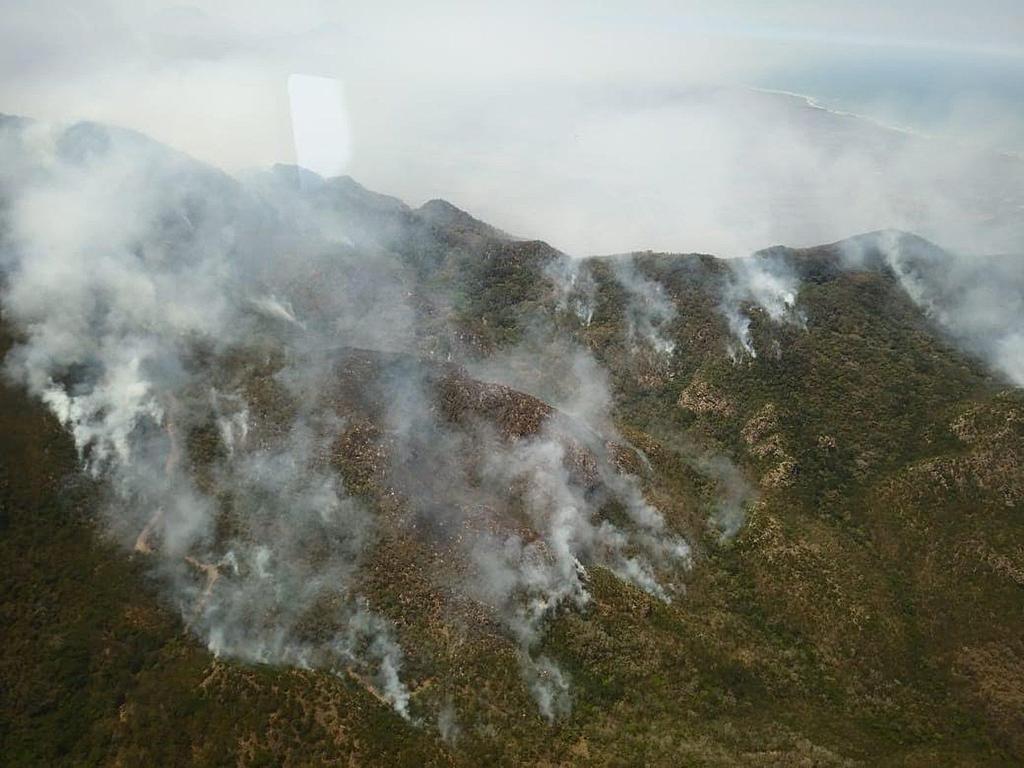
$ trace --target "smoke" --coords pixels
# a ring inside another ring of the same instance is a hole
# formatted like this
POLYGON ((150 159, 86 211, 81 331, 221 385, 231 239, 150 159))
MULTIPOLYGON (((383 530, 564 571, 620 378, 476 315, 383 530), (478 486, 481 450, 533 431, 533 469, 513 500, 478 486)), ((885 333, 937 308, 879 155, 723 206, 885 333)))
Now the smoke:
MULTIPOLYGON (((435 309, 420 278, 436 257, 460 246, 430 236, 430 223, 394 199, 283 166, 236 180, 131 133, 82 124, 66 130, 4 118, 0 120, 3 310, 22 335, 4 365, 69 428, 87 471, 108 481, 114 497, 104 513, 109 534, 150 563, 192 632, 216 654, 257 662, 317 667, 353 676, 405 717, 415 719, 415 701, 401 677, 409 647, 359 577, 383 530, 369 491, 349 493, 336 468, 338 433, 356 426, 334 401, 341 369, 359 367, 353 348, 398 353, 403 361, 351 399, 371 402, 382 439, 373 446, 396 526, 419 524, 469 563, 452 590, 489 607, 520 654, 523 676, 545 717, 558 717, 571 707, 571 682, 540 644, 548 621, 589 604, 588 569, 605 568, 658 599, 672 600, 690 548, 645 498, 641 482, 618 469, 607 373, 579 341, 542 329, 513 350, 469 366, 475 375, 532 392, 561 409, 555 415, 496 387, 469 393, 504 420, 540 414, 540 428, 503 431, 478 412, 456 425, 437 396, 437 372, 414 355, 460 347, 448 317, 423 319, 435 309)), ((974 250, 1009 250, 1020 243, 1021 160, 989 148, 896 131, 786 95, 708 86, 723 75, 749 73, 788 58, 762 44, 706 44, 699 24, 680 46, 677 24, 604 24, 575 37, 576 21, 538 28, 535 9, 478 15, 448 8, 444 37, 425 36, 413 15, 313 9, 226 7, 220 14, 104 4, 80 15, 14 13, 3 95, 25 111, 114 117, 237 167, 289 158, 292 141, 279 97, 294 71, 345 72, 352 137, 351 172, 411 199, 453 195, 508 231, 536 232, 579 253, 684 247, 743 254, 766 242, 817 243, 879 226, 902 226, 974 250), (611 59, 599 39, 631 54, 611 59), (505 99, 493 99, 493 81, 508 85, 505 99), (52 39, 76 41, 56 51, 52 39)), ((1020 384, 1024 377, 1019 262, 949 262, 932 269, 897 244, 885 246, 887 262, 910 293, 947 331, 1020 384)), ((731 264, 720 304, 734 338, 733 356, 755 355, 759 320, 801 324, 798 282, 782 257, 768 253, 731 264)), ((628 343, 668 359, 673 356, 674 299, 631 258, 611 263, 624 295, 628 343)), ((559 291, 558 309, 585 329, 594 322, 597 289, 590 262, 555 259, 545 273, 559 291)), ((725 490, 714 520, 728 537, 738 528, 748 490, 730 465, 704 465, 725 490)))
POLYGON ((495 609, 519 645, 524 674, 543 714, 550 719, 569 710, 571 703, 569 681, 552 658, 534 655, 534 648, 543 635, 545 623, 565 609, 585 609, 592 599, 587 586, 589 567, 600 566, 662 601, 670 602, 677 586, 666 579, 691 565, 689 543, 669 531, 660 512, 645 501, 633 477, 619 474, 599 446, 567 443, 565 434, 543 433, 534 439, 489 449, 480 472, 484 482, 509 490, 520 501, 529 523, 521 530, 501 536, 486 532, 474 540, 472 558, 478 569, 473 596, 495 609), (626 528, 611 522, 605 510, 608 503, 621 505, 629 524, 626 528), (605 499, 594 495, 598 479, 607 489, 605 499))
MULTIPOLYGON (((844 239, 833 246, 842 268, 851 271, 882 271, 894 276, 909 297, 961 348, 985 362, 1015 385, 1024 386, 1024 265, 1020 254, 984 255, 946 250, 920 237, 897 230, 884 230, 844 239)), ((792 263, 789 249, 780 247, 761 251, 743 259, 728 260, 728 274, 722 289, 719 310, 726 319, 732 338, 727 350, 735 360, 765 352, 756 348, 752 331, 754 318, 759 314, 769 322, 806 327, 806 317, 799 305, 800 278, 792 263)))
POLYGON ((455 744, 461 736, 461 728, 459 725, 456 711, 452 701, 448 700, 441 708, 438 714, 437 721, 437 729, 442 738, 446 743, 455 744))
POLYGON ((626 257, 613 260, 614 277, 627 294, 626 323, 628 338, 631 344, 643 343, 659 354, 669 356, 674 352, 675 344, 669 337, 669 326, 678 312, 662 285, 643 274, 637 266, 635 257, 626 257))
MULTIPOLYGON (((362 504, 348 497, 325 460, 338 425, 321 411, 302 407, 306 395, 323 384, 324 367, 297 348, 266 384, 278 393, 272 405, 286 417, 276 424, 266 411, 256 415, 229 359, 232 351, 306 330, 291 298, 274 292, 292 289, 295 269, 282 245, 297 236, 274 221, 272 205, 231 180, 128 133, 82 125, 48 135, 48 144, 6 131, 4 149, 32 140, 38 156, 30 172, 4 185, 10 192, 6 223, 14 260, 3 300, 5 316, 22 328, 26 340, 11 351, 5 370, 41 398, 70 430, 84 464, 95 475, 108 478, 117 497, 105 512, 112 535, 148 558, 167 583, 186 623, 214 653, 256 662, 354 670, 366 675, 401 715, 408 716, 408 693, 399 678, 403 657, 389 626, 353 588, 353 576, 373 537, 374 521, 362 504), (194 431, 208 421, 215 423, 217 438, 203 457, 193 456, 194 431), (206 460, 206 475, 191 471, 196 460, 206 460), (260 220, 277 225, 270 237, 260 220)), ((314 324, 360 342, 373 337, 348 314, 324 312, 314 324)), ((309 347, 321 346, 330 336, 305 335, 309 347)), ((335 277, 344 260, 333 263, 335 277)))
POLYGON ((271 294, 266 296, 261 296, 251 299, 252 306, 257 310, 263 313, 268 317, 284 320, 297 326, 302 329, 302 323, 296 319, 294 312, 290 305, 290 302, 280 300, 271 294))
POLYGON ((612 397, 608 371, 596 360, 591 352, 567 335, 535 331, 526 335, 522 342, 483 359, 467 362, 467 370, 476 378, 500 383, 539 398, 597 433, 609 439, 616 438, 616 431, 611 419, 612 397))
POLYGON ((236 449, 244 447, 249 433, 250 417, 249 411, 243 399, 237 395, 226 395, 214 389, 210 390, 210 402, 216 422, 221 443, 229 457, 233 455, 236 449))
POLYGON ((557 309, 562 312, 570 312, 586 327, 590 327, 596 308, 596 294, 597 286, 587 261, 567 256, 552 260, 545 266, 544 275, 555 285, 557 298, 557 309))
MULTIPOLYGON (((537 652, 547 624, 563 610, 584 610, 589 603, 588 568, 603 567, 660 600, 672 600, 679 572, 690 566, 690 547, 644 497, 639 480, 617 468, 607 375, 588 352, 566 336, 529 334, 522 348, 477 365, 514 380, 518 374, 563 411, 497 385, 481 384, 412 355, 427 335, 417 316, 419 256, 438 247, 406 206, 355 187, 283 168, 237 181, 131 133, 85 124, 59 131, 5 122, 0 138, 6 156, 34 159, 4 165, 5 315, 23 334, 5 362, 5 372, 40 398, 72 433, 84 467, 109 483, 113 497, 102 513, 109 534, 152 566, 189 629, 215 654, 245 661, 323 669, 351 676, 404 717, 418 721, 412 696, 402 676, 406 655, 398 628, 377 607, 363 574, 382 534, 419 526, 466 566, 453 585, 440 573, 436 583, 489 608, 520 655, 524 680, 546 718, 561 716, 571 708, 570 682, 552 657, 537 652), (371 418, 384 436, 376 450, 389 509, 399 504, 385 531, 371 497, 350 495, 337 471, 339 435, 371 418), (544 379, 526 370, 558 360, 544 379)), ((668 313, 654 284, 637 275, 628 277, 641 305, 634 324, 654 335, 668 313)))
POLYGON ((839 244, 841 257, 846 269, 871 269, 886 268, 894 274, 910 298, 966 351, 983 360, 1017 386, 1024 386, 1024 263, 1020 254, 986 257, 946 251, 918 237, 897 231, 887 230, 850 239, 839 244))
POLYGON ((529 682, 529 687, 537 702, 542 715, 550 721, 569 712, 571 708, 570 683, 565 673, 545 655, 535 659, 523 659, 524 675, 529 682))
POLYGON ((757 500, 757 493, 752 485, 737 465, 727 457, 720 455, 698 455, 695 461, 697 468, 716 482, 716 499, 711 520, 718 529, 723 541, 729 541, 738 533, 746 518, 746 510, 757 500))
POLYGON ((802 327, 806 325, 806 319, 796 306, 799 292, 799 279, 788 263, 783 253, 774 251, 764 251, 742 259, 727 261, 729 273, 723 288, 719 308, 725 317, 735 341, 728 346, 729 353, 735 362, 744 356, 756 358, 758 354, 751 333, 752 311, 758 310, 764 313, 770 321, 775 323, 786 322, 802 327))

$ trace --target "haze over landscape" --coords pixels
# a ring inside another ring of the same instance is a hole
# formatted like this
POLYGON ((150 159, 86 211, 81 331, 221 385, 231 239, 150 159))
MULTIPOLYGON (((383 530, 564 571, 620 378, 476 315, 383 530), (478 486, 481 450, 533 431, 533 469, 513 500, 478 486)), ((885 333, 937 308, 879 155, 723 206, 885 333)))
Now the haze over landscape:
POLYGON ((4 567, 0 616, 0 753, 10 765, 1019 765, 1024 748, 1024 16, 1013 2, 772 3, 432 4, 56 2, 5 4, 0 36, 0 544, 4 567))
POLYGON ((1022 16, 1012 2, 990 0, 967 8, 961 3, 762 3, 735 1, 723 3, 562 4, 557 11, 537 4, 432 4, 428 12, 413 4, 217 3, 207 6, 158 3, 12 4, 5 16, 0 94, 7 112, 53 120, 91 119, 133 128, 231 172, 298 160, 292 125, 304 119, 287 93, 289 77, 298 74, 336 79, 338 101, 323 114, 336 129, 325 140, 349 146, 344 163, 311 168, 324 175, 343 173, 413 203, 443 196, 510 232, 538 236, 578 256, 638 249, 701 250, 735 256, 776 243, 808 245, 886 226, 911 229, 951 246, 986 252, 1013 250, 1022 202, 1020 170, 1002 154, 1024 151, 1022 16), (825 107, 861 115, 869 120, 821 114, 802 100, 749 93, 750 88, 802 93, 825 107), (912 129, 928 138, 881 130, 878 124, 912 129))

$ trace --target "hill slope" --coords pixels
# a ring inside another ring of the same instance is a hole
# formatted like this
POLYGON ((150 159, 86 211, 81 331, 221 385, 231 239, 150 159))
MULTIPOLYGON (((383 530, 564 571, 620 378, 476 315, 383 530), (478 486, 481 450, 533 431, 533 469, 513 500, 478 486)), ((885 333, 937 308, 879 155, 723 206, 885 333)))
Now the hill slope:
MULTIPOLYGON (((98 143, 89 128, 89 156, 59 154, 57 166, 6 165, 4 337, 8 376, 0 396, 4 571, 1 748, 11 764, 302 764, 1009 765, 1024 757, 1024 517, 1024 394, 1011 383, 1013 339, 999 323, 964 325, 969 300, 940 280, 954 258, 914 237, 887 232, 810 250, 772 249, 737 263, 702 255, 636 254, 574 262, 543 242, 511 239, 442 203, 415 210, 344 180, 307 179, 283 168, 243 184, 131 140, 98 143), (32 218, 43 201, 49 215, 115 209, 111 224, 55 241, 32 218), (55 253, 67 268, 60 283, 31 267, 55 253)), ((22 123, 3 140, 24 152, 22 123)))

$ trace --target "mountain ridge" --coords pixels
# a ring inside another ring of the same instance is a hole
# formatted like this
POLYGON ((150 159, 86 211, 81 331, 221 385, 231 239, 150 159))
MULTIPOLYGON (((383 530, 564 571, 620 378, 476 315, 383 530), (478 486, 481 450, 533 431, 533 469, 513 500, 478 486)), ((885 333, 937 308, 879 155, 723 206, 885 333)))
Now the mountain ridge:
MULTIPOLYGON (((77 269, 70 251, 66 283, 32 282, 31 220, 5 218, 5 266, 2 335, 6 375, 0 391, 0 482, 5 580, 0 746, 14 764, 395 764, 1010 765, 1021 757, 1024 497, 1024 395, 1014 380, 1012 336, 971 314, 990 288, 968 295, 946 274, 976 276, 958 257, 905 233, 878 232, 811 249, 769 248, 745 260, 649 252, 577 260, 540 241, 508 239, 448 204, 431 204, 426 215, 350 181, 309 179, 287 168, 225 186, 238 196, 225 203, 207 185, 144 163, 145 227, 98 229, 118 269, 77 269), (140 376, 152 394, 121 433, 115 398, 77 422, 59 394, 83 409, 116 378, 103 371, 140 376), (81 294, 102 321, 72 326, 78 346, 47 347, 81 294), (191 539, 174 502, 193 499, 209 529, 191 539), (134 450, 125 461, 103 443, 107 428, 134 450), (125 291, 106 277, 133 274, 145 290, 125 291), (134 366, 114 353, 125 347, 150 362, 134 366), (252 223, 255 232, 222 240, 224 230, 252 223)), ((131 164, 124 188, 106 184, 115 208, 132 215, 131 164)), ((67 244, 43 241, 38 258, 67 244)), ((24 195, 14 178, 4 195, 24 195)), ((1013 263, 999 281, 1014 286, 1013 263)))

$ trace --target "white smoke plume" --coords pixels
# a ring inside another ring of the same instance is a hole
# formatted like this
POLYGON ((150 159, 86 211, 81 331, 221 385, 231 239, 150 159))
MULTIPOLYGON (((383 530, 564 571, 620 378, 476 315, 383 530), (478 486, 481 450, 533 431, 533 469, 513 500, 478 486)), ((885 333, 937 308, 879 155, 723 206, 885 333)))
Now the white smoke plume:
POLYGON ((1024 386, 1024 256, 1018 253, 995 256, 970 255, 946 251, 920 238, 899 231, 888 230, 848 239, 840 244, 844 265, 849 269, 888 268, 897 278, 909 297, 965 350, 983 360, 1017 386, 1024 386))
MULTIPOLYGON (((277 326, 303 327, 290 300, 262 290, 267 281, 285 289, 293 266, 277 248, 292 236, 283 228, 261 242, 274 209, 228 178, 131 134, 81 124, 63 132, 33 127, 26 137, 5 126, 4 149, 32 149, 35 163, 16 179, 6 176, 9 273, 3 313, 25 333, 6 361, 6 371, 40 397, 72 432, 82 460, 93 474, 109 479, 118 497, 106 512, 112 534, 150 560, 169 584, 186 623, 214 653, 252 661, 355 670, 367 675, 401 715, 408 716, 408 693, 399 678, 402 656, 388 624, 351 591, 352 576, 372 536, 373 522, 364 507, 348 497, 323 460, 334 427, 316 413, 298 413, 273 440, 255 439, 246 392, 212 380, 198 358, 222 355, 253 338, 272 338, 277 326), (207 413, 215 420, 228 460, 217 462, 204 490, 190 471, 186 435, 207 413), (338 629, 328 636, 307 626, 315 616, 331 614, 338 629)), ((317 370, 300 354, 278 379, 284 393, 297 381, 309 388, 317 370)), ((333 314, 331 330, 344 332, 345 316, 333 314)))
POLYGON ((722 541, 729 541, 737 534, 745 521, 747 508, 756 500, 757 495, 753 485, 744 475, 738 466, 727 457, 722 455, 699 455, 695 462, 700 471, 714 479, 717 492, 711 522, 718 528, 722 541))
POLYGON ((557 308, 563 312, 571 312, 585 326, 591 325, 596 307, 596 284, 587 261, 567 256, 553 260, 545 267, 544 275, 554 284, 557 294, 557 308))
POLYGON ((523 671, 543 716, 551 721, 568 713, 571 708, 570 682, 564 672, 547 656, 541 656, 536 659, 523 658, 523 671))
POLYGON ((456 744, 461 735, 461 729, 455 708, 451 700, 447 700, 438 713, 437 722, 437 729, 443 740, 449 744, 456 744))
POLYGON ((751 308, 761 310, 773 323, 787 322, 803 327, 807 321, 797 307, 799 288, 799 279, 782 254, 766 251, 757 253, 747 258, 727 261, 729 273, 722 291, 722 297, 719 308, 726 319, 735 341, 728 346, 729 353, 735 362, 745 356, 756 358, 758 354, 751 333, 751 308))
POLYGON ((613 260, 613 269, 616 280, 627 294, 626 316, 628 336, 631 344, 644 343, 660 354, 669 356, 675 351, 675 343, 671 338, 670 325, 677 315, 676 307, 661 284, 645 275, 638 266, 634 257, 620 257, 613 260))
POLYGON ((519 643, 523 668, 542 713, 550 719, 571 709, 570 683, 552 658, 533 656, 534 647, 543 635, 544 623, 566 608, 584 609, 592 599, 587 587, 588 566, 601 566, 662 601, 669 602, 678 586, 663 580, 663 574, 690 567, 690 547, 684 539, 669 532, 661 513, 644 499, 633 477, 619 474, 605 456, 597 455, 598 472, 633 524, 627 529, 601 518, 597 504, 588 498, 587 488, 568 469, 565 443, 547 434, 505 449, 490 450, 482 470, 485 481, 521 493, 531 530, 540 536, 529 539, 516 532, 503 536, 487 534, 475 539, 473 557, 479 573, 475 595, 483 602, 496 608, 519 643))

